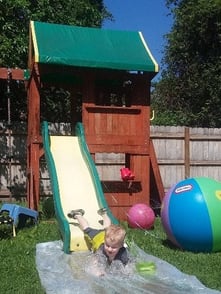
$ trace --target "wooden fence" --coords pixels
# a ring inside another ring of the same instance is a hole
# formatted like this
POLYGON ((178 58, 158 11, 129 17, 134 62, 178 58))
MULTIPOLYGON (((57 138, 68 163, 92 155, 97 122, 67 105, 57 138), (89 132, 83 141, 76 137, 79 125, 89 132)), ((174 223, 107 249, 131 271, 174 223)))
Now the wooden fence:
POLYGON ((189 177, 210 177, 221 182, 221 129, 213 128, 198 128, 176 127, 152 126, 151 129, 151 137, 154 143, 156 154, 165 191, 166 190, 179 181, 189 177))
MULTIPOLYGON (((180 127, 151 126, 151 138, 153 141, 163 183, 165 191, 179 181, 189 177, 205 176, 221 181, 221 129, 192 128, 180 127)), ((25 124, 13 124, 9 129, 6 124, 0 122, 0 198, 4 199, 25 197, 26 191, 26 139, 27 133, 25 124)), ((120 180, 120 168, 125 164, 125 159, 123 154, 96 154, 95 159, 99 175, 102 180, 120 180)), ((44 158, 42 158, 40 171, 41 185, 41 196, 51 195, 51 190, 49 176, 44 158)), ((50 129, 53 134, 70 135, 70 124, 51 124, 50 129)))

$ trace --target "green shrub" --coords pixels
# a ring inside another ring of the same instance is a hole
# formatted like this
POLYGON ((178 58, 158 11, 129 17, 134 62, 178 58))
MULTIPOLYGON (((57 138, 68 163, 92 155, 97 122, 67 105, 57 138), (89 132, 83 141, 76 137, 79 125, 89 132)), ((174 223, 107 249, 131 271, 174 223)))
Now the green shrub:
POLYGON ((42 210, 43 216, 45 219, 49 219, 55 217, 55 211, 54 206, 53 197, 49 197, 43 201, 42 204, 42 210))

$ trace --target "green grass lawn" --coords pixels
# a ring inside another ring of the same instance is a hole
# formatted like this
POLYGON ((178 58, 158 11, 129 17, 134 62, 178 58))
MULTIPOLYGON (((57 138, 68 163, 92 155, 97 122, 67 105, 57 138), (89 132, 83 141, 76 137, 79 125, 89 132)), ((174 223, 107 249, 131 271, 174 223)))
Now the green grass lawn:
MULTIPOLYGON (((1 276, 1 286, 0 284, 1 293, 9 294, 18 293, 16 294, 45 293, 42 289, 36 268, 35 260, 36 244, 61 239, 56 221, 51 221, 40 221, 39 225, 19 230, 16 237, 11 237, 11 228, 4 229, 4 234, 0 234, 1 239, 0 244, 1 276)), ((209 254, 185 252, 169 246, 166 240, 166 236, 161 227, 160 219, 156 220, 155 229, 148 231, 132 229, 128 229, 128 239, 136 242, 138 246, 148 253, 163 259, 174 265, 182 271, 188 274, 194 275, 207 287, 221 290, 221 281, 220 277, 221 271, 221 253, 213 253, 209 254)), ((3 227, 0 226, 0 232, 3 232, 3 227)))
MULTIPOLYGON (((18 232, 16 237, 9 237, 9 239, 4 238, 0 240, 0 249, 1 271, 1 276, 0 293, 11 294, 15 293, 20 294, 41 293, 45 293, 42 288, 40 282, 36 268, 35 259, 36 248, 36 244, 38 243, 56 240, 60 239, 60 235, 58 229, 56 221, 46 222, 48 221, 42 221, 36 226, 28 228, 25 228, 19 231, 18 232)), ((11 229, 8 228, 7 233, 8 236, 11 236, 11 229)))

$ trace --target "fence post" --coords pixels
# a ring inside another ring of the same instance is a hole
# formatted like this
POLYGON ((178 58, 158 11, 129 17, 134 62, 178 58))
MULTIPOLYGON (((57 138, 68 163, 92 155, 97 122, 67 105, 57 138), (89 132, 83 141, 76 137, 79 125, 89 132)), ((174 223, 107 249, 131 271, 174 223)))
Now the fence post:
POLYGON ((185 174, 185 178, 189 178, 190 176, 190 134, 189 127, 185 127, 184 134, 184 158, 185 174))

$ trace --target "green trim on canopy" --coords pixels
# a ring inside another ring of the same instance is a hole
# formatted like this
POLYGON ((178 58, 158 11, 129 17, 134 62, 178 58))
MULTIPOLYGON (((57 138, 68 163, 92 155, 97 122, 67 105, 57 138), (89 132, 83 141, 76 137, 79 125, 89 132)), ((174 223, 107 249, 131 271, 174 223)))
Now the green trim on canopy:
POLYGON ((143 71, 155 73, 159 71, 158 65, 152 55, 143 37, 141 32, 129 31, 122 31, 83 27, 55 24, 31 21, 31 32, 34 49, 34 61, 39 63, 50 64, 65 65, 83 67, 101 68, 122 70, 135 71, 143 71))

